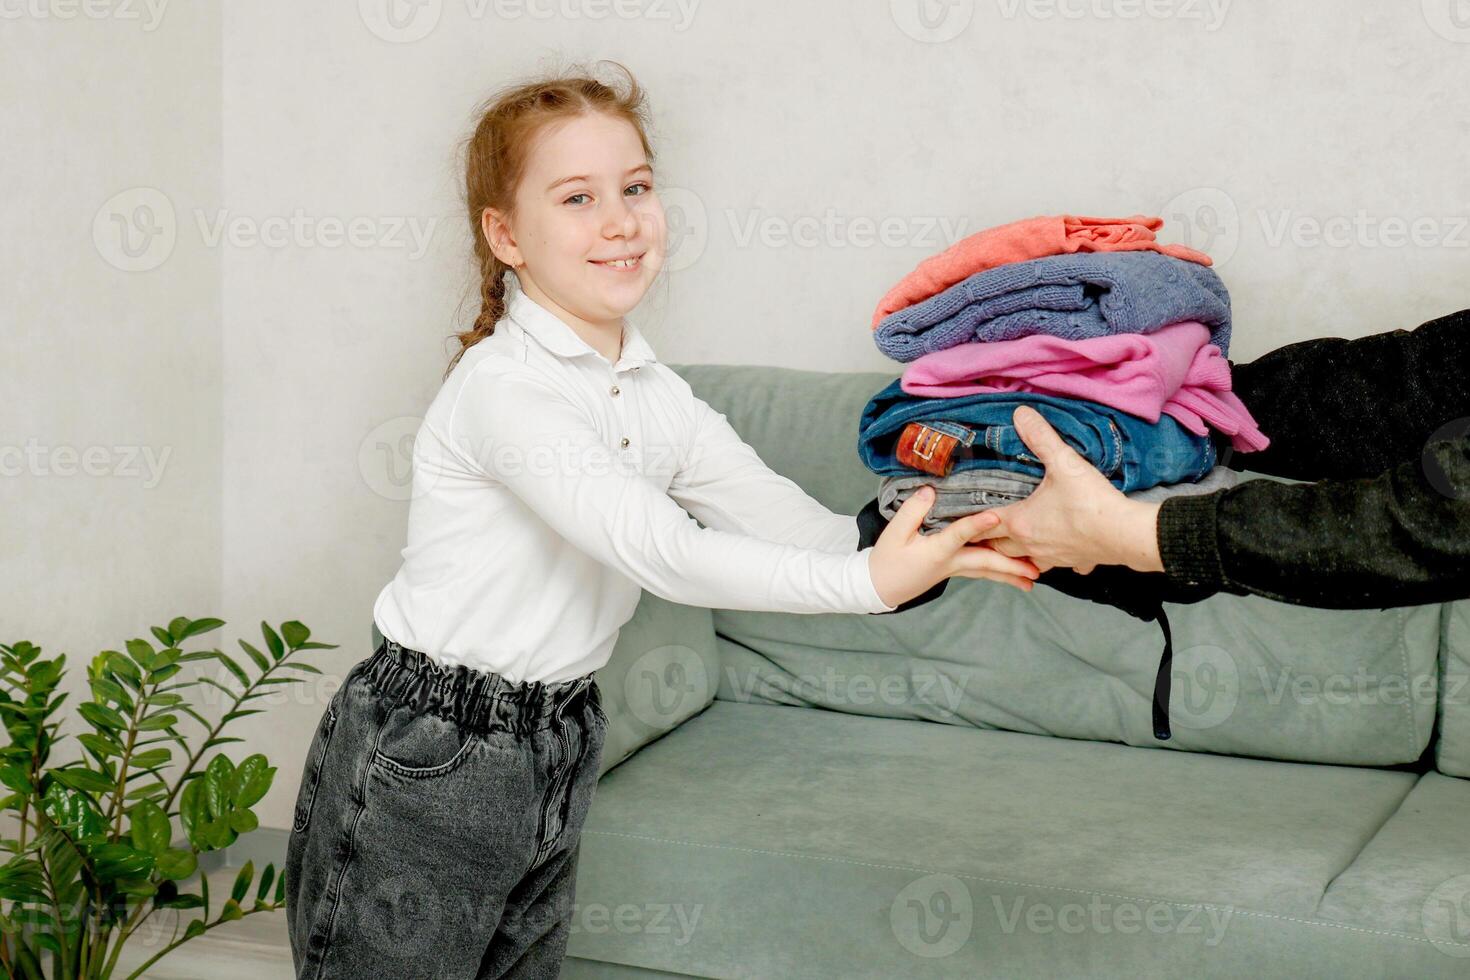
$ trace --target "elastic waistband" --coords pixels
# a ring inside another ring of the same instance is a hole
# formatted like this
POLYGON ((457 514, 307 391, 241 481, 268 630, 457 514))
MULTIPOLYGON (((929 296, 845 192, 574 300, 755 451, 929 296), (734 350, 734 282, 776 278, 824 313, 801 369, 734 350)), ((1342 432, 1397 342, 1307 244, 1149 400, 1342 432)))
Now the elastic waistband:
POLYGON ((487 733, 497 730, 510 730, 519 734, 551 726, 559 716, 580 709, 586 698, 601 700, 592 673, 563 682, 513 682, 494 672, 461 665, 445 665, 420 652, 386 638, 364 664, 363 677, 381 694, 395 701, 416 703, 418 711, 429 711, 474 732, 487 733))

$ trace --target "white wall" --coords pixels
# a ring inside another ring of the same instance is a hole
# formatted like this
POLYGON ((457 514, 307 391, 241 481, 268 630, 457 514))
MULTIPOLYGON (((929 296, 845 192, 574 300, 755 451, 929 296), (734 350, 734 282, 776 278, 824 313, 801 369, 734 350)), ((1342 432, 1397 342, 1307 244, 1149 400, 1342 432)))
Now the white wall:
MULTIPOLYGON (((0 3, 0 265, 6 281, 0 307, 0 629, 0 641, 34 641, 47 658, 67 654, 66 714, 89 696, 84 673, 92 657, 179 615, 216 615, 221 605, 220 255, 186 236, 171 234, 175 215, 217 200, 220 193, 219 9, 212 5, 181 5, 158 20, 140 3, 123 9, 5 5, 0 3)), ((57 747, 56 762, 76 759, 79 744, 70 737, 57 747)), ((87 730, 73 714, 64 731, 73 736, 87 730)))
MULTIPOLYGON (((372 600, 397 565, 406 515, 407 439, 440 380, 461 299, 475 313, 453 150, 477 101, 504 82, 569 59, 618 58, 650 88, 664 197, 691 230, 643 320, 662 359, 898 372, 871 344, 867 322, 878 296, 920 259, 979 227, 1040 213, 1163 214, 1167 237, 1209 249, 1234 297, 1236 360, 1300 339, 1405 328, 1465 305, 1470 187, 1463 174, 1470 127, 1470 5, 1461 0, 1252 3, 1197 0, 923 0, 941 27, 925 30, 917 3, 538 0, 366 0, 307 5, 277 1, 226 7, 217 36, 199 6, 168 8, 162 30, 189 34, 155 53, 141 87, 96 79, 101 105, 60 82, 95 69, 105 41, 74 24, 22 25, 40 48, 3 67, 35 100, 6 107, 7 129, 59 130, 0 151, 23 187, 25 241, 7 235, 4 256, 22 271, 17 360, 25 415, 6 414, 5 443, 28 431, 99 440, 98 424, 191 448, 164 492, 22 481, 22 564, 6 558, 7 623, 88 649, 180 610, 219 614, 236 626, 298 617, 341 648, 317 660, 338 674, 366 654, 372 600), (138 184, 165 188, 179 209, 177 251, 161 269, 125 276, 98 264, 86 223, 111 192, 138 184), (250 231, 299 213, 303 220, 362 221, 369 244, 329 245, 314 228, 287 233, 283 248, 250 241, 250 231), (872 244, 848 227, 855 219, 888 227, 898 246, 872 244), (200 154, 198 132, 223 134, 219 155, 200 154), (123 534, 117 520, 137 503, 143 524, 123 534), (237 238, 210 245, 221 211, 237 238), (166 554, 142 548, 167 526, 166 554), (174 371, 139 380, 138 371, 165 363, 174 371)), ((307 738, 335 682, 322 682, 242 729, 281 769, 261 812, 265 825, 287 826, 307 738)))

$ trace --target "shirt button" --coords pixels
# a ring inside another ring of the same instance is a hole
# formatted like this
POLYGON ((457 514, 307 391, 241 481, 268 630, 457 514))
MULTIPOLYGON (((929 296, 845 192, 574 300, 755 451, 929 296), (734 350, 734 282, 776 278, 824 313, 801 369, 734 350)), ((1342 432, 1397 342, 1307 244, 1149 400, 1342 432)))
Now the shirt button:
POLYGON ((621 438, 621 447, 624 448, 628 447, 631 441, 626 437, 621 438))
POLYGON ((620 387, 616 385, 613 385, 610 390, 610 394, 613 396, 617 396, 620 392, 620 387))

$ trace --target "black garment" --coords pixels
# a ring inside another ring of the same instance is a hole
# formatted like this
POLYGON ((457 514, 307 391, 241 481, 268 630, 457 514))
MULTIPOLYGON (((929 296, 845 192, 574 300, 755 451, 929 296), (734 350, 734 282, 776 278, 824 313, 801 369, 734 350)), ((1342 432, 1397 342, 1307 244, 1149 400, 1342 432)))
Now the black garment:
MULTIPOLYGON (((1156 738, 1167 739, 1172 644, 1163 602, 1192 603, 1221 591, 1322 608, 1377 608, 1443 602, 1470 596, 1470 309, 1419 325, 1359 339, 1321 338, 1288 345, 1243 365, 1231 362, 1233 388, 1272 443, 1265 451, 1234 452, 1227 436, 1212 432, 1222 466, 1318 483, 1290 485, 1260 479, 1207 494, 1170 496, 1160 506, 1158 533, 1164 573, 1141 573, 1123 566, 1099 566, 1086 577, 1064 567, 1047 570, 1036 581, 1077 597, 1115 606, 1145 621, 1158 620, 1166 638, 1152 705, 1156 738)), ((858 515, 861 548, 873 544, 885 523, 874 500, 858 515)), ((893 610, 897 613, 932 600, 942 593, 948 580, 893 610)))
POLYGON ((1353 340, 1321 338, 1288 345, 1247 364, 1232 365, 1233 387, 1273 444, 1254 453, 1221 452, 1222 465, 1317 483, 1292 485, 1259 480, 1203 495, 1167 498, 1159 508, 1158 541, 1166 577, 1181 588, 1259 595, 1279 601, 1323 608, 1362 609, 1447 602, 1470 595, 1470 312, 1463 310, 1418 326, 1353 340))

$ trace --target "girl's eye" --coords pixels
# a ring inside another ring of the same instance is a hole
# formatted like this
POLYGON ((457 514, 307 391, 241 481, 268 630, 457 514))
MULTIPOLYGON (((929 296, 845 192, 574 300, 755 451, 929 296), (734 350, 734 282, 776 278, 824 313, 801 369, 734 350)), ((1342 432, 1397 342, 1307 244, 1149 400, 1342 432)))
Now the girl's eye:
POLYGON ((649 183, 640 181, 630 185, 626 190, 634 188, 644 188, 640 193, 631 196, 641 196, 651 190, 651 186, 649 183))
POLYGON ((563 203, 572 203, 575 198, 585 197, 589 196, 584 192, 579 192, 578 194, 572 195, 566 199, 563 203))

